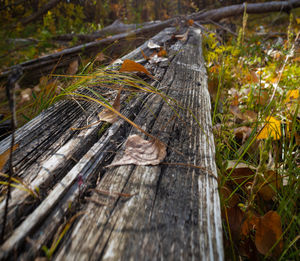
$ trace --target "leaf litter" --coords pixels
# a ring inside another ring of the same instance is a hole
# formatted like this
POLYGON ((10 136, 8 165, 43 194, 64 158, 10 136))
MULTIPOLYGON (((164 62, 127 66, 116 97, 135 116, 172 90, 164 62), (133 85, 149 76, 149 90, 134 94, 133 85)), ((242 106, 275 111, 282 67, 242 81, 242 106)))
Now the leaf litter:
MULTIPOLYGON (((118 120, 118 115, 113 112, 114 111, 107 109, 105 109, 98 114, 99 120, 100 121, 105 121, 109 123, 113 123, 118 120)), ((119 89, 118 93, 112 106, 115 110, 119 112, 120 110, 120 100, 121 92, 123 88, 122 85, 119 89)))
POLYGON ((166 145, 157 139, 155 138, 150 140, 146 140, 141 137, 137 135, 132 135, 128 137, 125 146, 125 151, 123 157, 109 165, 106 167, 112 167, 132 164, 140 166, 149 165, 158 165, 163 161, 166 156, 166 145))

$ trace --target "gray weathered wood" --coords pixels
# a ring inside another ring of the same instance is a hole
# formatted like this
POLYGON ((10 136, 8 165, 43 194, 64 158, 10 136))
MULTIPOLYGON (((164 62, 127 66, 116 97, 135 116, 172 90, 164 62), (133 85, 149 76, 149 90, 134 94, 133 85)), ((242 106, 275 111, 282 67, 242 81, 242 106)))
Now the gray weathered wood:
POLYGON ((68 259, 73 260, 159 260, 163 259, 172 260, 188 260, 192 259, 209 260, 223 260, 222 235, 219 200, 217 189, 217 180, 211 176, 211 172, 216 174, 214 159, 214 143, 211 130, 210 107, 209 95, 207 90, 205 70, 202 57, 200 36, 198 31, 194 31, 184 49, 180 49, 178 54, 169 67, 160 86, 165 88, 170 97, 175 98, 185 109, 180 112, 181 120, 176 117, 172 120, 174 113, 171 108, 158 97, 149 100, 137 117, 135 121, 144 127, 147 131, 156 136, 169 145, 169 152, 166 162, 186 162, 196 165, 201 166, 204 170, 194 168, 165 165, 161 166, 121 166, 108 171, 98 185, 97 189, 110 191, 130 193, 135 195, 129 199, 115 198, 110 199, 96 192, 91 197, 109 205, 100 206, 92 201, 88 204, 85 214, 77 223, 56 256, 56 260, 68 259), (199 122, 199 126, 187 108, 193 111, 194 115, 199 122), (184 157, 177 153, 174 148, 182 152, 184 157))
MULTIPOLYGON (((192 30, 186 43, 170 40, 175 29, 166 29, 153 39, 168 46, 169 63, 151 66, 157 79, 153 84, 169 96, 169 105, 158 95, 140 94, 121 111, 145 130, 163 141, 168 147, 168 154, 163 164, 156 166, 123 166, 107 169, 109 157, 120 158, 123 152, 122 145, 129 134, 139 133, 121 119, 105 130, 98 141, 97 133, 101 126, 96 125, 86 130, 70 132, 69 127, 82 125, 86 115, 82 110, 78 110, 76 115, 66 120, 65 127, 60 129, 62 122, 50 121, 59 112, 78 106, 69 101, 59 103, 19 130, 16 136, 21 148, 16 151, 16 162, 19 167, 17 173, 30 183, 45 187, 41 199, 30 207, 24 207, 27 196, 17 190, 13 190, 10 208, 10 216, 14 221, 11 229, 0 249, 0 259, 17 256, 25 260, 32 260, 39 254, 43 245, 51 246, 51 239, 60 226, 81 210, 83 215, 77 217, 75 223, 63 239, 54 255, 54 260, 157 260, 164 259, 187 260, 191 259, 210 260, 223 260, 222 231, 214 155, 214 143, 211 129, 210 102, 207 86, 207 79, 201 49, 201 39, 200 30, 192 30), (26 168, 21 165, 30 154, 41 164, 34 168, 32 161, 26 168), (34 150, 34 141, 42 138, 46 139, 34 150), (44 126, 45 131, 53 125, 55 130, 44 133, 38 129, 44 126), (109 191, 113 196, 103 195, 98 191, 109 191), (123 197, 117 193, 133 194, 130 198, 123 197), (78 176, 83 180, 83 185, 78 184, 78 176), (51 144, 42 149, 48 139, 51 144), (30 128, 36 134, 30 135, 30 128), (66 140, 60 138, 59 133, 63 136, 66 140), (72 157, 76 154, 76 162, 72 157), (84 192, 86 196, 82 202, 84 192)), ((140 48, 123 58, 142 59, 140 48)), ((0 150, 5 150, 8 146, 8 138, 0 144, 0 150)), ((88 113, 99 110, 86 103, 88 113)), ((146 42, 141 49, 149 53, 146 42)), ((96 121, 93 112, 91 121, 96 121)))

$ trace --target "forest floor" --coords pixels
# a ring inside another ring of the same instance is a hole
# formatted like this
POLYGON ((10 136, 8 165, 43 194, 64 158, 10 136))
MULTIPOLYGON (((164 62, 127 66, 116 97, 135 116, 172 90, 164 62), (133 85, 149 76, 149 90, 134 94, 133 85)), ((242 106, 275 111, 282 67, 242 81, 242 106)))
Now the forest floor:
MULTIPOLYGON (((216 160, 219 177, 219 188, 221 201, 226 260, 237 260, 241 257, 253 260, 262 260, 270 257, 277 260, 295 260, 299 258, 300 251, 299 246, 299 218, 300 156, 299 152, 300 136, 299 88, 300 84, 300 12, 299 8, 289 13, 276 13, 256 15, 242 15, 244 17, 225 19, 219 23, 205 25, 203 32, 203 48, 209 79, 209 89, 213 106, 212 113, 216 150, 216 160)), ((63 77, 53 79, 53 76, 46 75, 29 84, 17 86, 16 92, 17 114, 19 127, 29 121, 50 105, 55 99, 70 83, 74 84, 74 76, 98 67, 106 67, 119 57, 108 55, 103 49, 94 57, 81 57, 80 62, 70 63, 63 77)), ((15 39, 15 50, 3 50, 0 69, 43 55, 57 52, 75 43, 48 42, 49 37, 44 35, 42 39, 29 40, 24 44, 21 40, 15 39)), ((0 92, 0 113, 3 126, 7 123, 10 113, 4 92, 0 92)), ((48 31, 44 31, 45 35, 51 31, 51 17, 46 18, 48 31)), ((191 21, 189 26, 198 26, 191 21)))

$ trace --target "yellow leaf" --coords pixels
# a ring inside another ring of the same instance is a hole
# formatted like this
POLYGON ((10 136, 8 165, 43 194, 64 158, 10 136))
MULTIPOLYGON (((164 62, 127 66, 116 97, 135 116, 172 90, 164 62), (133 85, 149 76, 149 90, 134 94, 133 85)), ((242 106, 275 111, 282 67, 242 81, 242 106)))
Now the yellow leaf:
POLYGON ((287 97, 285 101, 287 103, 291 101, 291 100, 295 100, 299 98, 299 90, 297 89, 293 90, 290 90, 287 95, 287 97))
POLYGON ((275 118, 271 116, 267 118, 265 125, 257 137, 258 140, 262 139, 266 139, 271 136, 272 137, 276 140, 280 139, 281 136, 280 121, 279 121, 275 118))
POLYGON ((300 24, 300 18, 296 18, 297 25, 298 24, 300 24))

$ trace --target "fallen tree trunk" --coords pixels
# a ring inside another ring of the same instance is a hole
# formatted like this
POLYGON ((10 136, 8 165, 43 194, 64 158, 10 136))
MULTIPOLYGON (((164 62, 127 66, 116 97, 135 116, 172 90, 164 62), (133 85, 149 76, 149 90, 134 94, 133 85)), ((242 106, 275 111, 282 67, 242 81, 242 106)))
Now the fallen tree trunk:
MULTIPOLYGON (((126 98, 126 85, 121 99, 123 107, 121 112, 145 130, 164 142, 168 147, 168 153, 163 164, 155 166, 137 166, 133 165, 105 168, 111 161, 116 162, 122 155, 124 142, 129 134, 141 134, 122 119, 103 129, 103 124, 95 125, 87 129, 76 131, 69 128, 85 125, 87 116, 93 123, 100 108, 90 103, 82 103, 81 107, 71 99, 56 104, 16 132, 16 142, 19 146, 15 152, 14 161, 17 176, 23 180, 30 188, 39 187, 39 198, 34 198, 26 191, 14 189, 9 204, 9 218, 11 222, 3 243, 0 248, 0 260, 11 259, 33 260, 42 254, 42 246, 52 260, 151 260, 172 259, 223 260, 222 230, 216 167, 214 159, 214 143, 211 123, 210 100, 207 88, 207 79, 201 47, 201 30, 191 29, 187 41, 183 42, 172 38, 176 28, 168 28, 153 38, 154 42, 166 48, 168 55, 168 61, 146 66, 154 75, 157 80, 148 82, 167 95, 167 102, 159 95, 138 93, 130 100, 126 98), (67 232, 63 238, 63 231, 67 232)), ((122 59, 138 60, 142 58, 141 49, 148 57, 152 51, 147 48, 148 42, 122 59)), ((0 143, 0 153, 9 148, 9 137, 0 143)), ((96 86, 94 91, 104 91, 100 86, 96 86)), ((4 207, 1 202, 0 210, 4 207)))
POLYGON ((290 0, 288 1, 276 1, 261 3, 251 3, 235 5, 224 7, 217 9, 207 11, 203 13, 197 13, 189 15, 189 19, 193 19, 199 21, 203 23, 210 23, 209 19, 216 22, 224 18, 235 16, 242 15, 246 7, 246 12, 250 14, 258 14, 272 12, 288 12, 293 9, 300 7, 300 0, 290 0))
MULTIPOLYGON (((65 67, 75 59, 78 59, 78 54, 83 53, 88 53, 94 50, 98 50, 115 42, 128 39, 131 37, 146 36, 151 37, 156 33, 173 24, 180 24, 181 20, 193 19, 197 21, 201 21, 203 23, 209 23, 212 21, 218 21, 224 18, 233 16, 242 15, 246 7, 247 13, 287 12, 289 12, 291 9, 300 7, 300 0, 289 0, 291 1, 269 2, 243 5, 243 4, 230 6, 189 15, 185 17, 180 17, 174 18, 158 23, 151 24, 141 28, 128 32, 115 35, 111 37, 87 43, 63 50, 63 51, 48 55, 19 64, 21 65, 25 73, 29 73, 39 69, 40 73, 46 73, 51 71, 55 68, 65 67)), ((94 34, 84 36, 88 39, 97 39, 101 35, 106 33, 101 31, 94 34)), ((12 68, 8 68, 8 69, 0 73, 0 80, 7 77, 10 72, 11 72, 12 68)), ((28 74, 32 77, 37 76, 33 74, 28 74)))
MULTIPOLYGON (((31 73, 38 74, 45 71, 42 69, 46 68, 48 72, 54 68, 58 68, 63 67, 71 63, 74 59, 78 59, 78 54, 83 53, 84 54, 90 53, 95 50, 98 50, 114 43, 116 43, 122 40, 126 40, 130 41, 130 38, 135 39, 141 36, 147 38, 147 35, 153 36, 156 33, 171 25, 176 19, 166 21, 156 24, 150 25, 144 28, 140 28, 129 32, 115 35, 111 37, 100 40, 87 43, 70 48, 64 50, 53 54, 46 55, 42 57, 25 62, 20 64, 25 74, 31 73)), ((6 78, 11 72, 12 68, 10 68, 0 73, 0 79, 6 78)))
POLYGON ((161 23, 161 21, 145 22, 147 23, 137 24, 125 24, 120 21, 121 20, 116 20, 115 22, 108 26, 103 28, 102 30, 97 31, 90 34, 71 34, 59 35, 52 37, 52 40, 61 41, 71 41, 75 38, 81 42, 88 42, 93 41, 99 38, 105 38, 105 37, 117 34, 124 33, 140 28, 144 28, 150 25, 153 25, 161 23))
MULTIPOLYGON (((149 23, 145 23, 140 25, 132 24, 125 24, 117 20, 112 24, 99 31, 95 32, 91 34, 73 34, 61 35, 53 37, 54 40, 71 41, 75 37, 81 41, 92 41, 98 38, 113 34, 122 33, 131 30, 133 30, 141 26, 147 26, 149 23)), ((206 23, 216 22, 224 18, 233 16, 242 15, 245 8, 245 4, 238 4, 211 10, 203 12, 195 13, 181 18, 188 19, 192 19, 206 23)), ((260 13, 277 12, 288 12, 294 8, 300 7, 300 0, 293 0, 291 1, 272 2, 258 3, 248 3, 246 8, 246 12, 256 14, 260 13)), ((152 23, 159 23, 159 21, 151 22, 152 23)))

